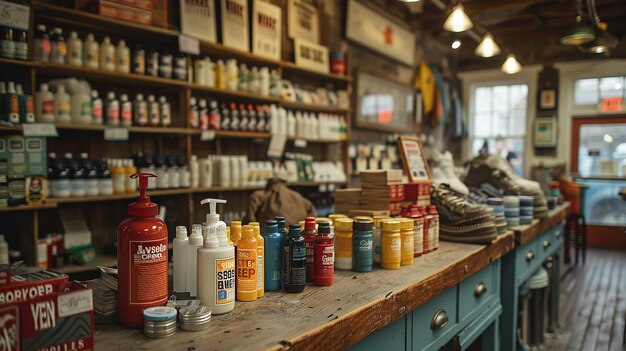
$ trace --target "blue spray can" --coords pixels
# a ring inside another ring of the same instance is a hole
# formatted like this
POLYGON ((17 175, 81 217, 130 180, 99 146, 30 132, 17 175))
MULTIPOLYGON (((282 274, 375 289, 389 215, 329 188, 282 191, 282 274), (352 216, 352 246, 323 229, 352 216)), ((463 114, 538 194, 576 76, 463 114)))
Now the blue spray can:
POLYGON ((264 246, 265 250, 265 269, 264 273, 265 285, 265 291, 278 291, 282 289, 283 265, 283 250, 284 236, 278 229, 278 224, 276 220, 269 220, 265 222, 264 246))

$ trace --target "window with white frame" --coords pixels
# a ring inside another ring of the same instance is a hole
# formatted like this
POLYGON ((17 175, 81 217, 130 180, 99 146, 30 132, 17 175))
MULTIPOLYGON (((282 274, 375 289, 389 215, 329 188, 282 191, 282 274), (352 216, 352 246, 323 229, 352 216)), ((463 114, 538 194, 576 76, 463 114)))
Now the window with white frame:
POLYGON ((472 131, 471 135, 472 157, 482 152, 487 152, 491 154, 497 154, 507 159, 517 173, 522 174, 523 168, 524 139, 526 132, 526 122, 528 99, 528 86, 524 84, 496 84, 492 85, 482 85, 473 87, 471 92, 473 104, 470 114, 472 131))
POLYGON ((626 97, 625 81, 626 77, 622 76, 612 76, 614 77, 589 78, 577 79, 575 82, 575 86, 574 101, 576 106, 582 106, 597 105, 603 98, 626 97))

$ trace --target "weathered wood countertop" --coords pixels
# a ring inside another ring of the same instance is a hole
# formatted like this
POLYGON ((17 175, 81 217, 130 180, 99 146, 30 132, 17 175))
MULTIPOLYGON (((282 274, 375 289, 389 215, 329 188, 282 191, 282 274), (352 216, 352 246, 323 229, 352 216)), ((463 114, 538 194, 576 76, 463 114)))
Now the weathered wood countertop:
POLYGON ((542 234, 562 221, 567 218, 570 208, 570 202, 564 202, 563 204, 550 211, 548 217, 543 219, 534 219, 531 225, 522 225, 514 229, 516 243, 519 245, 523 245, 535 239, 542 234))
POLYGON ((96 322, 95 333, 97 350, 244 350, 270 349, 327 350, 345 349, 425 303, 502 256, 514 248, 514 232, 506 232, 489 246, 446 242, 441 242, 438 250, 417 258, 412 266, 404 266, 397 270, 376 269, 368 273, 359 273, 347 271, 336 271, 334 285, 327 287, 307 286, 301 294, 266 293, 265 297, 253 302, 236 302, 235 310, 228 314, 213 317, 209 329, 198 332, 189 332, 178 330, 176 335, 165 339, 147 339, 140 331, 123 328, 112 322, 96 322))

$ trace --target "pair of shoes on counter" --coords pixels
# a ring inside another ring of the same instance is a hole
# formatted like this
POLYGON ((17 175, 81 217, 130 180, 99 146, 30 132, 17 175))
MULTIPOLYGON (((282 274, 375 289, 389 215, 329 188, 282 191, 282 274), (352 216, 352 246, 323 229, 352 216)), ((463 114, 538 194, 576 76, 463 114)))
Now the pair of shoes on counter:
POLYGON ((471 193, 467 187, 456 174, 452 154, 448 151, 442 153, 434 147, 427 146, 425 149, 431 173, 431 179, 434 185, 447 184, 452 190, 461 195, 467 196, 471 193))
POLYGON ((448 184, 443 183, 431 186, 431 198, 432 202, 437 208, 439 214, 440 224, 439 234, 441 240, 468 243, 488 244, 497 238, 496 218, 492 209, 484 205, 472 203, 468 201, 467 197, 452 190, 448 184))
POLYGON ((467 173, 464 179, 465 184, 470 187, 479 189, 490 197, 501 197, 504 195, 524 195, 533 197, 534 215, 535 218, 542 218, 547 217, 548 213, 547 203, 546 203, 543 192, 539 183, 523 178, 514 172, 506 160, 496 155, 488 155, 475 157, 469 164, 467 173))

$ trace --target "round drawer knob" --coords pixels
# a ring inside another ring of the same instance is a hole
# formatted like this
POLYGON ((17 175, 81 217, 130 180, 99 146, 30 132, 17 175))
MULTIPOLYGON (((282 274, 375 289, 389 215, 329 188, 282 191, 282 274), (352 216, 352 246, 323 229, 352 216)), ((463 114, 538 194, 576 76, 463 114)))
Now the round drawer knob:
POLYGON ((551 242, 548 240, 544 240, 543 245, 544 248, 547 248, 551 246, 551 242))
POLYGON ((533 260, 535 258, 535 254, 531 251, 528 251, 526 255, 526 260, 529 261, 533 260))
POLYGON ((431 322, 431 329, 434 330, 440 329, 446 326, 448 322, 448 320, 447 313, 442 309, 441 309, 436 312, 431 322))
POLYGON ((478 298, 485 294, 487 292, 487 288, 484 282, 479 282, 476 286, 474 290, 474 296, 478 298))
POLYGON ((559 238, 561 235, 561 231, 556 231, 555 236, 557 238, 559 238))

